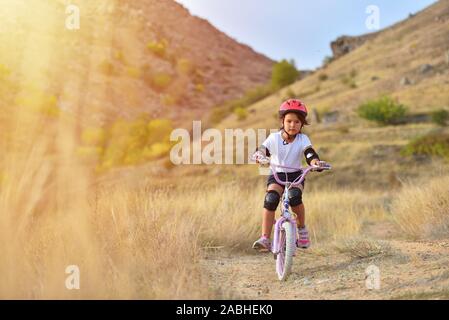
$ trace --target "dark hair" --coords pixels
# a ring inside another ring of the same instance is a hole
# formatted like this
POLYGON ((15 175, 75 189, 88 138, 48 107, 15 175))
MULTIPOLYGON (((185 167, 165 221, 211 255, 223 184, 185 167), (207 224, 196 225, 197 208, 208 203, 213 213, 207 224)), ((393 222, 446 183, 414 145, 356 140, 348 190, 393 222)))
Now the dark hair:
MULTIPOLYGON (((282 120, 282 125, 284 121, 285 116, 289 113, 295 113, 298 117, 302 124, 301 128, 301 130, 304 125, 310 125, 307 120, 305 115, 303 114, 305 113, 292 111, 288 111, 279 116, 280 120, 282 120)), ((282 126, 281 129, 283 128, 283 124, 282 126)))

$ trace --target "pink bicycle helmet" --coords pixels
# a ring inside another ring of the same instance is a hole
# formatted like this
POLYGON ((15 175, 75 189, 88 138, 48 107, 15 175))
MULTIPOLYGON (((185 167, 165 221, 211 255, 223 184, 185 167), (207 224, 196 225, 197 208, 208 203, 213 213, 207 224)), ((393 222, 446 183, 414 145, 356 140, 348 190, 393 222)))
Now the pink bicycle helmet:
POLYGON ((301 114, 306 118, 308 113, 306 105, 301 101, 297 99, 290 99, 285 101, 281 104, 281 105, 279 109, 279 117, 282 118, 288 113, 293 112, 301 114))

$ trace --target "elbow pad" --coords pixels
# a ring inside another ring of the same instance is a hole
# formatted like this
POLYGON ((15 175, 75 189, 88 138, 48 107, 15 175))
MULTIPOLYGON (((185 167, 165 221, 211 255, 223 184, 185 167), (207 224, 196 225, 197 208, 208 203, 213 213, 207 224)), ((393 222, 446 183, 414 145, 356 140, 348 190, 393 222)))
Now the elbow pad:
POLYGON ((312 160, 315 159, 321 160, 320 159, 318 155, 315 150, 311 147, 309 147, 304 151, 304 155, 306 159, 307 164, 310 165, 312 160))

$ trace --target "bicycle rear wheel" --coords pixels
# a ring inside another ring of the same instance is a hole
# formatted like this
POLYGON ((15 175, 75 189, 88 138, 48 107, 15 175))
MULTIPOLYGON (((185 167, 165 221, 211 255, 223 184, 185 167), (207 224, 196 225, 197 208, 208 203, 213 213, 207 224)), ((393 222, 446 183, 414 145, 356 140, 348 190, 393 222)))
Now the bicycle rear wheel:
POLYGON ((278 276, 279 280, 284 281, 287 279, 291 272, 293 261, 293 256, 296 249, 294 227, 289 221, 285 221, 282 225, 281 232, 280 230, 279 245, 280 250, 277 255, 276 262, 276 269, 278 276))

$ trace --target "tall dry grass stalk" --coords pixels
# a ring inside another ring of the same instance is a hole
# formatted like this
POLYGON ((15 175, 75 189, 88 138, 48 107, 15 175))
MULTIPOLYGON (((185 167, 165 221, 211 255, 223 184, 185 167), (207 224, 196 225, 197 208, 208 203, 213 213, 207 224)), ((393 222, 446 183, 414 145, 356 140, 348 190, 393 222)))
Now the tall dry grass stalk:
POLYGON ((304 200, 306 211, 306 222, 313 241, 318 242, 322 241, 335 240, 352 237, 358 235, 362 228, 363 223, 367 221, 377 220, 381 220, 385 218, 384 200, 385 195, 380 192, 365 192, 362 190, 349 190, 341 189, 333 191, 327 190, 323 191, 315 190, 310 193, 305 192, 304 200))
MULTIPOLYGON (((236 177, 234 181, 225 182, 212 187, 203 187, 205 178, 193 179, 192 183, 185 186, 179 186, 178 192, 180 199, 180 204, 174 202, 171 211, 176 212, 180 210, 192 220, 201 229, 199 239, 202 246, 224 247, 249 250, 253 241, 260 236, 263 207, 263 200, 265 193, 264 179, 260 181, 260 185, 249 182, 241 177, 236 177)), ((358 235, 365 221, 380 220, 385 218, 384 202, 385 194, 378 192, 367 193, 362 191, 350 190, 330 191, 306 190, 303 198, 306 209, 306 222, 314 242, 332 240, 350 237, 358 235)), ((280 213, 278 208, 276 214, 277 218, 280 213)))
MULTIPOLYGON (((250 250, 251 243, 259 236, 265 187, 262 181, 260 186, 241 177, 211 183, 209 177, 195 177, 172 182, 166 186, 161 186, 156 177, 149 177, 145 183, 126 183, 117 179, 113 185, 95 185, 89 170, 76 157, 76 126, 69 121, 60 119, 50 125, 40 118, 32 119, 28 113, 18 113, 15 120, 18 125, 14 141, 8 144, 8 151, 2 164, 4 173, 0 189, 0 249, 2 256, 0 263, 0 298, 154 298, 212 298, 218 295, 210 289, 199 265, 203 250, 212 247, 222 247, 240 250, 250 250), (78 265, 81 273, 81 290, 68 290, 65 286, 66 275, 65 270, 68 265, 78 265)), ((359 233, 363 220, 382 215, 382 194, 345 190, 336 192, 315 190, 310 192, 306 191, 304 196, 308 225, 314 242, 353 236, 359 233)))
POLYGON ((426 183, 420 184, 411 184, 403 188, 399 194, 395 198, 392 205, 392 210, 394 219, 400 228, 409 236, 416 239, 424 239, 447 238, 449 235, 449 176, 445 176, 437 178, 433 178, 426 183))
MULTIPOLYGON (((72 49, 61 45, 72 42, 74 34, 63 28, 64 8, 54 1, 20 2, 21 8, 9 4, 5 9, 15 22, 5 37, 16 51, 5 52, 13 63, 7 67, 13 71, 11 78, 3 79, 0 103, 2 108, 0 142, 2 156, 0 160, 0 298, 38 299, 89 298, 145 299, 204 298, 213 297, 197 263, 201 253, 196 243, 197 229, 182 212, 168 211, 164 203, 174 202, 173 196, 164 196, 160 199, 151 196, 151 188, 140 193, 118 181, 114 188, 94 184, 90 169, 77 159, 78 138, 84 113, 95 112, 89 106, 89 87, 95 80, 90 69, 98 66, 98 61, 110 58, 110 50, 98 51, 100 47, 113 48, 113 33, 105 34, 97 39, 97 31, 89 28, 101 25, 113 30, 114 14, 95 14, 76 35, 91 43, 77 63, 87 65, 86 72, 68 71, 66 61, 72 57, 72 49), (68 265, 78 265, 80 272, 80 290, 68 290, 65 285, 68 275, 65 271, 68 265), (71 112, 61 111, 59 102, 69 103, 71 112), (14 31, 21 27, 23 38, 14 31), (25 25, 16 25, 25 20, 25 25)), ((83 13, 88 15, 98 8, 98 4, 82 0, 83 13)), ((109 85, 99 89, 94 89, 102 103, 108 100, 109 85)), ((115 7, 116 1, 110 1, 107 12, 115 7)))
POLYGON ((2 178, 0 186, 0 298, 37 299, 95 298, 142 299, 188 299, 216 297, 210 292, 197 263, 201 253, 197 245, 198 228, 180 211, 170 211, 169 203, 175 202, 171 194, 153 194, 147 190, 140 192, 119 184, 112 188, 92 187, 92 178, 89 170, 78 161, 76 156, 75 129, 68 122, 60 121, 45 124, 42 118, 25 113, 17 113, 14 120, 18 125, 14 140, 9 142, 2 164, 2 178), (80 290, 68 290, 65 285, 68 275, 65 268, 70 265, 77 265, 80 270, 80 290))
POLYGON ((180 221, 186 220, 193 224, 198 231, 197 238, 199 244, 204 248, 217 247, 224 247, 234 249, 244 249, 249 247, 247 243, 253 239, 258 230, 260 200, 253 189, 246 187, 238 181, 224 182, 206 186, 207 177, 201 177, 190 182, 179 184, 176 189, 167 189, 151 195, 154 200, 160 199, 160 201, 151 201, 155 205, 164 204, 163 212, 180 221))

